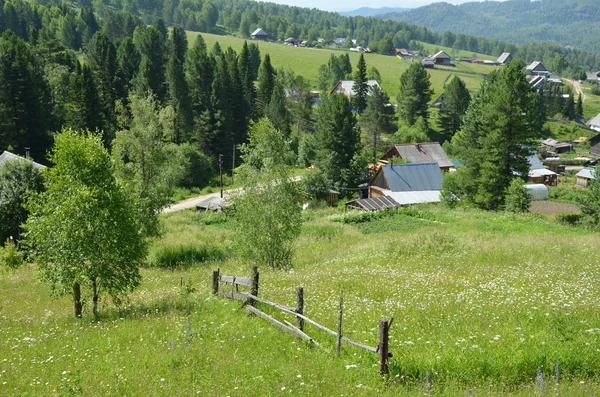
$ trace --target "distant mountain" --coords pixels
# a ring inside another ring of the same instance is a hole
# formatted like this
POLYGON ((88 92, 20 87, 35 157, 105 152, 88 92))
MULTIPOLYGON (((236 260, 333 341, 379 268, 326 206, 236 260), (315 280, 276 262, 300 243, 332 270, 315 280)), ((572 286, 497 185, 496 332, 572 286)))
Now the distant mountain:
POLYGON ((442 32, 448 31, 470 35, 502 40, 515 43, 543 42, 554 43, 600 53, 600 23, 600 0, 547 0, 539 1, 517 0, 473 2, 457 5, 441 2, 418 8, 405 12, 395 12, 379 16, 385 19, 391 19, 425 26, 435 31, 442 32))
POLYGON ((349 17, 354 16, 372 17, 386 14, 395 13, 400 13, 405 12, 411 10, 410 8, 390 7, 376 8, 363 7, 355 10, 342 12, 338 12, 340 15, 349 17))

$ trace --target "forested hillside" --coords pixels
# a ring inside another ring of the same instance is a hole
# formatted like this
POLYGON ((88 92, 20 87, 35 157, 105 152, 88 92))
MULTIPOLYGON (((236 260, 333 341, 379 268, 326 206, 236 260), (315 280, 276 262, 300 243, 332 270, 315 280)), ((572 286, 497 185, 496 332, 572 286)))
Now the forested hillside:
POLYGON ((77 8, 67 4, 46 5, 18 0, 5 1, 0 13, 0 56, 0 149, 11 149, 22 155, 28 146, 34 158, 43 162, 47 151, 51 147, 53 133, 65 127, 103 131, 104 144, 109 148, 118 131, 131 129, 132 104, 152 94, 157 103, 147 105, 171 109, 173 130, 168 138, 177 144, 191 144, 197 160, 206 156, 211 164, 216 165, 218 153, 231 153, 233 146, 246 142, 249 123, 268 114, 277 127, 289 133, 291 126, 312 125, 309 90, 316 86, 328 90, 334 81, 352 76, 355 72, 347 55, 334 56, 320 68, 316 81, 308 81, 298 70, 274 75, 276 67, 255 43, 236 51, 218 45, 208 48, 202 39, 188 43, 184 29, 233 35, 245 38, 258 26, 267 31, 272 42, 290 36, 313 41, 323 37, 325 43, 335 37, 355 38, 361 44, 383 54, 393 53, 394 46, 425 50, 422 43, 443 44, 452 41, 454 47, 494 54, 507 51, 524 60, 543 59, 554 71, 567 73, 598 68, 600 60, 595 55, 564 47, 533 44, 520 46, 468 36, 435 33, 426 28, 377 18, 343 17, 339 14, 244 0, 143 2, 136 0, 116 0, 109 5, 101 1, 83 2, 77 8), (294 101, 285 98, 283 88, 294 90, 302 100, 294 101), (261 62, 263 74, 258 73, 261 62))
POLYGON ((382 16, 383 18, 404 21, 425 26, 439 33, 447 31, 468 35, 472 35, 502 40, 519 44, 535 42, 546 42, 593 52, 598 52, 600 48, 599 36, 600 28, 597 23, 600 12, 600 2, 593 0, 546 0, 540 1, 518 0, 473 2, 456 5, 440 2, 401 13, 390 13, 382 16))

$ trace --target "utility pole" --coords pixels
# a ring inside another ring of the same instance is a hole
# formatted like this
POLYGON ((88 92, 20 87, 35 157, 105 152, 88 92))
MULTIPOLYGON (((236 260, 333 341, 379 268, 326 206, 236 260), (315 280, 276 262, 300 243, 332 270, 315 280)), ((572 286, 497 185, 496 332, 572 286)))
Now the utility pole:
POLYGON ((234 143, 233 148, 232 166, 232 184, 234 184, 234 178, 235 168, 235 164, 236 148, 234 143))
POLYGON ((222 159, 223 155, 221 154, 219 154, 219 164, 220 182, 220 197, 223 198, 223 181, 222 164, 222 159))

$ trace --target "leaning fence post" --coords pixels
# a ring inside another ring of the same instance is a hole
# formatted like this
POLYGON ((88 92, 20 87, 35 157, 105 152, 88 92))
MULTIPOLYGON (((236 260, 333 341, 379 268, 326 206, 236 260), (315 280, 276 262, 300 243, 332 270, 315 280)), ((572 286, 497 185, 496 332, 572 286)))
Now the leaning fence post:
POLYGON ((339 309, 338 322, 338 328, 337 339, 336 350, 339 357, 341 351, 342 329, 343 306, 343 290, 341 290, 340 297, 339 309))
MULTIPOLYGON (((297 306, 295 312, 299 314, 303 314, 304 306, 304 295, 303 288, 304 287, 300 286, 296 288, 297 296, 297 306)), ((296 317, 297 328, 301 330, 302 332, 304 329, 304 321, 301 317, 296 317)))
POLYGON ((391 323, 386 319, 381 319, 379 329, 379 354, 380 372, 383 376, 389 374, 388 361, 388 345, 389 331, 389 327, 391 323))
POLYGON ((212 285, 213 287, 213 294, 218 294, 219 286, 219 269, 213 271, 212 285))
MULTIPOLYGON (((257 266, 253 266, 251 272, 251 277, 252 285, 250 291, 250 295, 257 296, 258 296, 259 286, 259 275, 258 268, 257 266)), ((253 306, 255 305, 255 301, 251 300, 250 304, 253 306)))

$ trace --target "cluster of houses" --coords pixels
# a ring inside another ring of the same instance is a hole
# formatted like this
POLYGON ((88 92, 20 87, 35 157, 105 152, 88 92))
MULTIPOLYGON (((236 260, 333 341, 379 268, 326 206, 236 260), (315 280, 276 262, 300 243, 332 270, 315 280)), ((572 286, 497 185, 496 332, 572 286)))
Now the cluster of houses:
MULTIPOLYGON (((422 142, 424 143, 400 144, 395 145, 385 153, 374 167, 376 170, 363 191, 363 197, 346 203, 348 209, 375 210, 414 204, 440 202, 443 177, 443 173, 456 171, 462 164, 455 160, 451 160, 438 142, 422 142)), ((555 186, 558 181, 558 173, 548 168, 541 161, 536 155, 532 155, 527 158, 529 165, 529 180, 525 187, 533 200, 544 200, 548 198, 548 186, 555 186)))

